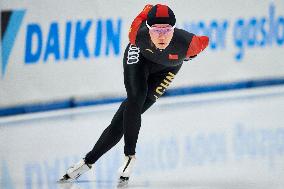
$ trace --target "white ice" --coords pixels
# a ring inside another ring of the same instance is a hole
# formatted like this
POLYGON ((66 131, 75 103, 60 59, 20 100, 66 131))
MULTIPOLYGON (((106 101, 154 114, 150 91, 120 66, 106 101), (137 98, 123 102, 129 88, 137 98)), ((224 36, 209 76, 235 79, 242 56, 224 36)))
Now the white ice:
MULTIPOLYGON (((137 161, 128 188, 179 188, 202 189, 284 189, 284 86, 270 87, 174 97, 162 98, 142 116, 142 125, 137 146, 137 161)), ((117 180, 117 169, 121 165, 123 156, 123 140, 115 147, 106 154, 95 164, 93 169, 74 183, 60 184, 55 182, 65 173, 65 169, 84 156, 93 146, 104 129, 109 123, 120 103, 114 104, 79 108, 71 110, 64 110, 1 118, 0 119, 0 183, 1 189, 15 189, 19 188, 32 189, 73 189, 116 188, 117 180)))

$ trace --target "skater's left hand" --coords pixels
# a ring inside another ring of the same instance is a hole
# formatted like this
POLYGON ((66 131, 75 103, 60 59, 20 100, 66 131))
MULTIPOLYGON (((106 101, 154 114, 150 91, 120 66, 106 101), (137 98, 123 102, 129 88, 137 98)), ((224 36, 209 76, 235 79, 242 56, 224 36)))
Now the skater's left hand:
POLYGON ((198 56, 196 55, 194 56, 187 57, 183 60, 186 61, 188 61, 193 59, 198 56))

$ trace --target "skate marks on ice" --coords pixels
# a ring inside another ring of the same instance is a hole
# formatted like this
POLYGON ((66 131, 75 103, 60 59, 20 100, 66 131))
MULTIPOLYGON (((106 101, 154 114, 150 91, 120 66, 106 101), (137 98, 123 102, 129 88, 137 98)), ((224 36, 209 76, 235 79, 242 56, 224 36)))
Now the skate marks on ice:
POLYGON ((197 181, 184 180, 176 181, 170 181, 165 178, 165 180, 154 181, 153 179, 146 181, 136 181, 132 182, 130 181, 124 185, 119 185, 117 181, 77 181, 66 183, 60 183, 58 189, 83 189, 87 188, 96 189, 119 189, 123 188, 136 189, 174 189, 178 188, 197 189, 255 189, 282 189, 283 186, 279 184, 270 182, 259 182, 257 183, 252 181, 238 180, 230 180, 226 181, 222 180, 208 181, 203 180, 197 181), (86 183, 92 183, 92 185, 97 185, 93 188, 91 187, 87 187, 86 183))
POLYGON ((178 180, 170 180, 170 178, 165 178, 165 180, 157 180, 152 179, 148 181, 142 182, 129 182, 128 186, 125 188, 134 189, 178 189, 182 188, 187 189, 283 189, 283 185, 282 185, 278 183, 266 182, 267 181, 262 182, 258 182, 247 180, 240 180, 238 179, 232 180, 182 180, 184 179, 178 180))
POLYGON ((129 184, 129 182, 120 182, 118 179, 117 181, 111 180, 94 180, 90 181, 86 180, 77 180, 75 181, 57 182, 58 189, 87 189, 85 188, 92 189, 113 189, 118 188, 116 189, 129 188, 149 188, 147 183, 145 182, 140 182, 142 183, 137 182, 129 184))
POLYGON ((114 181, 106 180, 75 180, 75 181, 57 182, 58 189, 80 189, 91 188, 89 189, 96 188, 100 188, 105 189, 110 188, 114 188, 114 187, 116 183, 114 181))

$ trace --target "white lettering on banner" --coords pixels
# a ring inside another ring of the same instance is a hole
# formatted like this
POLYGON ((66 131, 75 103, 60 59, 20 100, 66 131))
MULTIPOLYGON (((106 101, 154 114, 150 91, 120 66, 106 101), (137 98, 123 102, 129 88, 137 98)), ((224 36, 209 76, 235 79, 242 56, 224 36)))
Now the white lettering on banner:
POLYGON ((133 45, 130 45, 128 52, 127 59, 127 64, 133 64, 138 63, 139 59, 139 57, 140 49, 137 47, 133 45))

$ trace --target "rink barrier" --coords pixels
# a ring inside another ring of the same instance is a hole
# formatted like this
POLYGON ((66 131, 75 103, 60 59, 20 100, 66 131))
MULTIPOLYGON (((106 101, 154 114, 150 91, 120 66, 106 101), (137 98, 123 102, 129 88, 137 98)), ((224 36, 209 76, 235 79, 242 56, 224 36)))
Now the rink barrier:
MULTIPOLYGON (((106 104, 121 102, 126 98, 124 97, 111 97, 111 98, 80 100, 73 98, 67 100, 48 102, 49 103, 44 103, 30 104, 24 105, 5 108, 0 108, 0 116, 8 116, 29 113, 48 111, 55 110, 87 106, 99 105, 106 104)), ((269 78, 265 79, 242 81, 220 84, 216 84, 195 86, 181 87, 172 89, 168 89, 162 97, 171 97, 185 95, 190 95, 202 93, 220 92, 221 91, 238 90, 252 88, 279 85, 284 85, 284 78, 269 78)))

